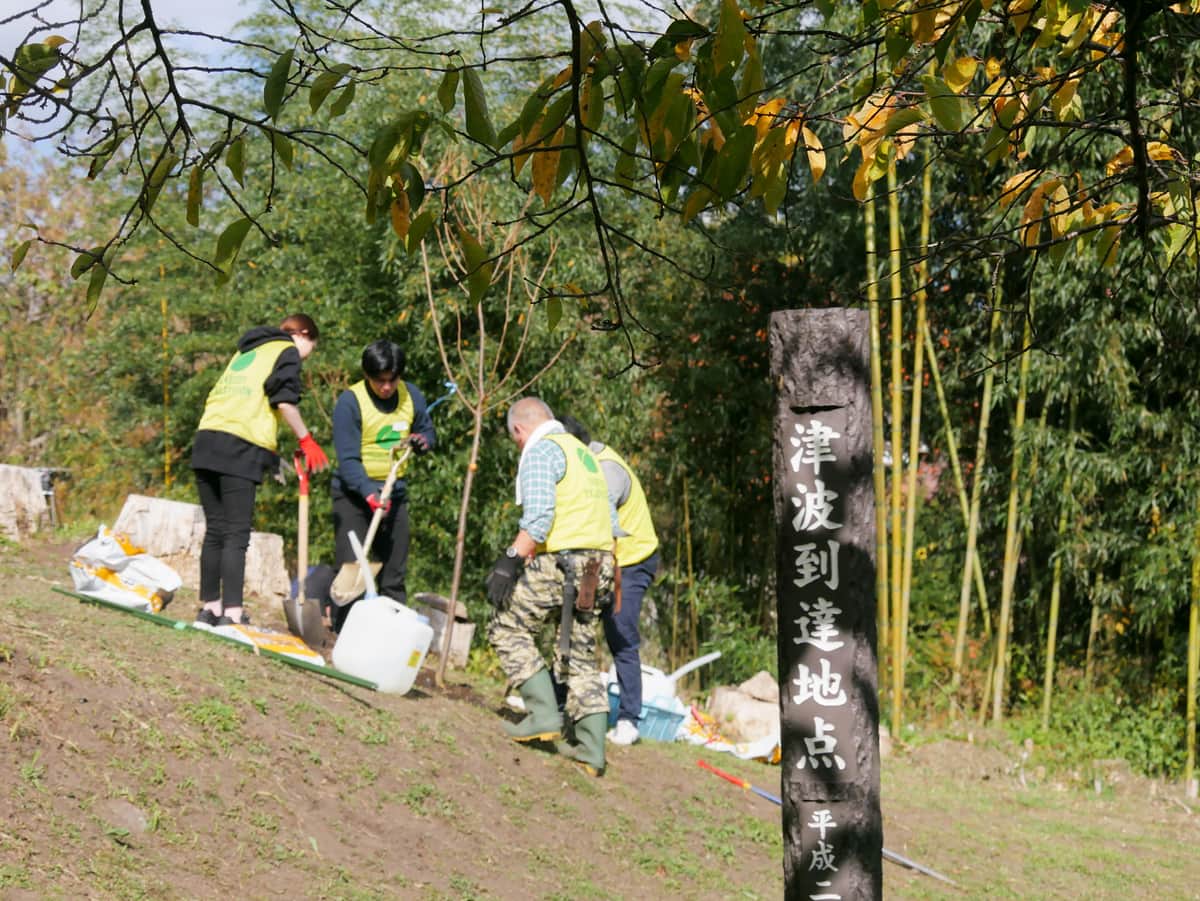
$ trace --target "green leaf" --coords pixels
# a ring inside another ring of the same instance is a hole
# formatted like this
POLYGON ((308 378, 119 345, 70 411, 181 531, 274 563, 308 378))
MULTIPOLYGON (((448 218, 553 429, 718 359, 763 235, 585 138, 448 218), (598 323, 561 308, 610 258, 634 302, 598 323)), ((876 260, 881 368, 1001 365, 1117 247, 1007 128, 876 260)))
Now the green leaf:
POLYGON ((912 45, 912 40, 909 35, 896 29, 888 28, 885 38, 885 44, 890 65, 894 67, 903 59, 912 45))
POLYGON ((10 268, 10 272, 15 273, 24 260, 32 243, 33 239, 28 239, 16 245, 11 255, 10 268))
POLYGON ((98 301, 109 272, 109 268, 115 250, 111 249, 104 253, 102 257, 92 269, 86 294, 87 303, 94 305, 98 301))
POLYGON ((284 166, 289 170, 293 169, 294 153, 294 146, 292 141, 285 135, 277 131, 271 130, 269 134, 274 151, 284 166))
POLYGON ((81 252, 73 262, 70 271, 71 278, 76 280, 83 274, 93 267, 100 258, 104 251, 104 247, 96 247, 89 250, 81 252))
POLYGON ((111 139, 100 147, 95 153, 90 163, 87 176, 88 180, 94 180, 105 167, 121 144, 125 137, 118 131, 111 139))
POLYGON ((408 198, 410 215, 415 214, 422 204, 425 197, 425 187, 423 178, 420 172, 412 163, 405 161, 398 167, 397 172, 403 181, 403 189, 408 198))
POLYGON ((816 5, 823 18, 827 21, 832 17, 834 10, 834 0, 816 0, 816 5))
POLYGON ((756 129, 752 126, 744 126, 727 139, 717 157, 717 179, 715 189, 722 200, 729 200, 735 195, 743 183, 747 174, 756 138, 756 129))
POLYGON ((264 107, 269 117, 273 120, 277 117, 283 103, 294 54, 294 50, 290 49, 280 55, 273 65, 264 84, 263 97, 264 107))
POLYGON ((562 303, 560 298, 556 295, 550 295, 546 301, 547 323, 548 331, 554 332, 561 320, 562 314, 562 303))
POLYGON ((448 113, 454 108, 458 84, 460 79, 459 69, 455 68, 446 71, 437 91, 437 96, 444 113, 448 113))
POLYGON ((948 132, 957 133, 962 129, 965 117, 964 101, 951 90, 941 78, 933 75, 927 75, 922 78, 933 116, 939 127, 948 132))
POLYGON ((324 102, 329 94, 351 68, 349 64, 342 63, 332 67, 315 78, 310 88, 309 102, 311 112, 316 113, 324 102))
POLYGON ((494 265, 488 261, 488 255, 477 239, 460 225, 457 230, 461 247, 467 264, 467 279, 470 301, 473 305, 481 300, 490 285, 494 265))
POLYGON ((527 134, 536 122, 549 98, 550 83, 548 79, 540 85, 537 89, 526 98, 521 111, 517 119, 519 134, 527 134))
POLYGON ((245 164, 244 145, 243 137, 239 136, 229 145, 225 155, 225 164, 239 185, 244 187, 245 164))
POLYGON ((713 54, 714 74, 720 74, 726 67, 735 69, 743 57, 746 31, 739 7, 736 0, 721 0, 721 9, 719 22, 714 42, 713 54))
POLYGON ((910 125, 923 121, 925 117, 923 111, 916 107, 910 107, 898 111, 888 119, 880 133, 882 137, 890 136, 910 125))
POLYGON ((407 251, 412 254, 422 242, 426 234, 434 222, 435 217, 432 211, 426 210, 414 218, 410 224, 407 239, 407 251))
POLYGON ((482 82, 476 69, 468 68, 462 71, 465 108, 465 125, 468 136, 475 140, 492 148, 496 147, 496 133, 489 114, 487 102, 482 82))
POLYGON ((218 283, 222 284, 228 281, 241 247, 252 225, 251 219, 243 218, 233 222, 225 228, 217 240, 216 251, 213 263, 219 271, 217 278, 218 283))
POLYGON ((330 109, 330 116, 336 118, 344 114, 353 100, 355 95, 356 85, 355 81, 350 81, 340 92, 337 98, 330 109))
POLYGON ((186 205, 186 221, 194 227, 199 226, 199 213, 203 197, 203 168, 199 165, 195 165, 192 170, 189 177, 189 184, 186 205))
POLYGON ((140 202, 141 207, 146 213, 151 210, 170 172, 179 160, 178 155, 169 152, 161 156, 152 169, 145 184, 140 202))
POLYGON ((638 136, 635 130, 626 135, 621 144, 621 152, 614 169, 614 181, 627 187, 632 185, 633 178, 636 174, 636 158, 634 154, 638 141, 638 136))

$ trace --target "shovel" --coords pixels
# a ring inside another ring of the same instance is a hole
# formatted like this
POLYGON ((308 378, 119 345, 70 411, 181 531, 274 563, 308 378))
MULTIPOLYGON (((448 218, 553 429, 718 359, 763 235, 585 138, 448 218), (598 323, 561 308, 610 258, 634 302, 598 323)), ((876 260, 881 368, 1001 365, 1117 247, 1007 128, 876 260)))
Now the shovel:
POLYGON ((304 641, 311 648, 320 648, 326 636, 318 601, 306 599, 308 539, 309 474, 304 464, 303 456, 298 450, 293 459, 295 469, 299 478, 297 594, 295 598, 287 598, 284 602, 284 611, 289 630, 304 641))
MULTIPOLYGON (((368 585, 363 569, 357 562, 345 562, 340 568, 330 589, 330 596, 337 606, 342 607, 362 596, 368 585)), ((412 452, 412 448, 409 444, 397 458, 392 450, 394 459, 380 494, 380 505, 374 512, 362 547, 369 552, 384 514, 384 508, 391 495, 399 468, 412 452)), ((378 563, 371 563, 367 572, 372 574, 377 573, 382 566, 378 563)))

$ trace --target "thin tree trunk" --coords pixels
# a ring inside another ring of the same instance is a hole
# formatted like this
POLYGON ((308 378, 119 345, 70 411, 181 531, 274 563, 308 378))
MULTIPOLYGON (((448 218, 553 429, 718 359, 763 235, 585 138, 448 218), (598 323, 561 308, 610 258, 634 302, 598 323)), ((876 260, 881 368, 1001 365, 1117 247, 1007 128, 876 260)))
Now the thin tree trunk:
POLYGON ((683 555, 682 548, 683 530, 681 527, 676 534, 676 547, 674 571, 671 637, 671 643, 670 658, 673 670, 679 667, 683 662, 678 643, 679 639, 678 623, 679 619, 679 601, 680 571, 683 555))
MULTIPOLYGON (((867 277, 866 282, 870 328, 870 353, 873 449, 873 474, 876 522, 876 563, 877 633, 880 637, 879 659, 882 665, 889 636, 888 557, 888 519, 885 466, 884 462, 885 444, 883 418, 881 343, 875 206, 873 188, 869 188, 864 209, 867 277)), ((879 682, 881 686, 887 684, 881 671, 879 682)))
POLYGON ((899 735, 903 689, 902 655, 903 651, 902 580, 903 554, 901 476, 903 471, 902 424, 902 378, 903 298, 900 217, 896 164, 893 160, 887 171, 889 224, 889 260, 891 323, 890 327, 891 361, 890 384, 891 416, 891 454, 892 458, 890 499, 891 543, 890 580, 892 640, 892 697, 893 735, 899 735))
POLYGON ((1197 714, 1197 681, 1200 674, 1200 519, 1198 519, 1195 534, 1191 574, 1187 671, 1186 705, 1186 733, 1187 753, 1185 769, 1185 787, 1188 797, 1197 798, 1198 787, 1195 775, 1197 732, 1196 726, 1197 714))
POLYGON ((685 659, 692 659, 698 654, 698 618, 696 608, 694 577, 692 536, 691 531, 689 494, 687 478, 684 473, 683 481, 684 528, 685 534, 688 596, 689 634, 689 651, 685 659))
MULTIPOLYGON (((992 310, 986 356, 988 367, 984 375, 981 396, 979 432, 976 449, 964 562, 960 587, 960 603, 956 634, 952 687, 956 689, 961 684, 967 627, 970 609, 970 586, 972 567, 978 565, 977 542, 983 482, 983 469, 985 464, 994 377, 992 365, 1000 322, 998 272, 997 268, 992 287, 992 310)), ((986 594, 980 594, 981 612, 985 636, 990 638, 991 630, 986 594)))
POLYGON ((916 294, 917 306, 913 345, 914 356, 910 424, 909 460, 906 483, 907 500, 901 596, 900 653, 893 665, 901 672, 898 681, 901 691, 894 699, 895 718, 897 729, 903 725, 903 690, 907 656, 907 639, 912 588, 916 517, 919 505, 917 482, 920 454, 924 368, 924 336, 927 330, 926 311, 931 210, 931 169, 926 158, 922 182, 922 206, 920 228, 920 256, 916 268, 916 294))
POLYGON ((1056 646, 1060 607, 1062 562, 1070 501, 1072 495, 1073 477, 1072 461, 1075 442, 1075 431, 1077 404, 1075 396, 1071 395, 1069 401, 1068 444, 1064 464, 1066 471, 1063 488, 1063 495, 1057 527, 1056 553, 1053 568, 1052 583, 1048 617, 1042 707, 1042 728, 1048 728, 1050 716, 1054 681, 1056 646))
MULTIPOLYGON (((970 503, 966 491, 957 442, 952 425, 936 352, 928 322, 923 336, 941 414, 946 434, 947 448, 962 516, 964 528, 968 528, 970 521, 970 503)), ((972 554, 971 559, 976 593, 982 599, 981 603, 982 609, 987 610, 986 587, 978 554, 972 554)))
POLYGON ((1023 452, 1022 448, 1030 363, 1031 323, 1033 313, 1032 301, 1026 314, 1022 334, 1022 348, 1012 440, 1013 451, 1010 478, 1000 610, 996 631, 997 648, 995 670, 995 683, 992 695, 992 720, 998 725, 1003 719, 1003 708, 1006 692, 1008 638, 1011 625, 1013 596, 1017 567, 1020 485, 1023 452))
POLYGON ((1103 573, 1097 573, 1093 588, 1091 614, 1085 661, 1085 684, 1090 687, 1093 681, 1095 657, 1097 652, 1096 645, 1099 630, 1100 608, 1100 596, 1104 580, 1103 573))

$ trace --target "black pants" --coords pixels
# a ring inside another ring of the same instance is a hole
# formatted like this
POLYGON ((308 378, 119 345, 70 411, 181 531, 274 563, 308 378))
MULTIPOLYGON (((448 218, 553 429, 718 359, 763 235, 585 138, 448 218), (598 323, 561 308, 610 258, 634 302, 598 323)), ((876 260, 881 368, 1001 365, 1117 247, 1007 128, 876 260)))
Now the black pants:
POLYGON ((199 497, 206 519, 206 528, 201 550, 199 596, 201 603, 221 600, 224 608, 242 607, 245 559, 250 538, 257 483, 247 479, 198 468, 195 472, 199 497))
MULTIPOLYGON (((369 557, 372 553, 383 564, 376 581, 378 593, 402 604, 407 604, 406 587, 406 574, 410 535, 408 507, 404 500, 393 500, 390 511, 382 519, 372 547, 366 549, 369 557)), ((333 516, 335 532, 335 568, 340 569, 342 564, 355 562, 355 558, 348 534, 353 530, 360 541, 365 541, 372 514, 370 508, 364 500, 343 495, 333 497, 333 516)))

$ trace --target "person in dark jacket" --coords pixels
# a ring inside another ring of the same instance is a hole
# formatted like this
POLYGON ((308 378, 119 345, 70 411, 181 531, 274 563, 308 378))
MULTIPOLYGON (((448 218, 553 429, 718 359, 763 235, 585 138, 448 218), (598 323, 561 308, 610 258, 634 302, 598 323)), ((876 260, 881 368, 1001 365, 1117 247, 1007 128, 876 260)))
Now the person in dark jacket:
MULTIPOLYGON (((437 439, 424 395, 416 386, 403 380, 406 355, 400 346, 383 338, 365 347, 361 359, 363 378, 341 393, 333 410, 333 438, 338 464, 332 480, 332 500, 335 535, 335 568, 355 560, 348 534, 352 531, 364 542, 374 512, 382 507, 383 516, 371 549, 382 562, 378 583, 379 593, 403 604, 407 601, 406 576, 410 529, 405 478, 406 462, 400 465, 390 499, 383 499, 380 493, 392 464, 392 452, 399 454, 407 442, 418 455, 432 450, 437 439)), ((338 632, 350 607, 330 608, 330 626, 338 632)))
POLYGON ((238 340, 237 351, 208 396, 195 438, 191 462, 207 524, 200 557, 200 607, 194 625, 205 628, 249 622, 243 603, 245 557, 250 538, 256 492, 266 472, 278 468, 277 435, 279 419, 286 423, 298 440, 307 467, 312 473, 328 468, 328 459, 303 422, 298 407, 301 396, 301 363, 315 348, 319 335, 316 323, 306 314, 292 314, 277 327, 254 327, 238 340))

